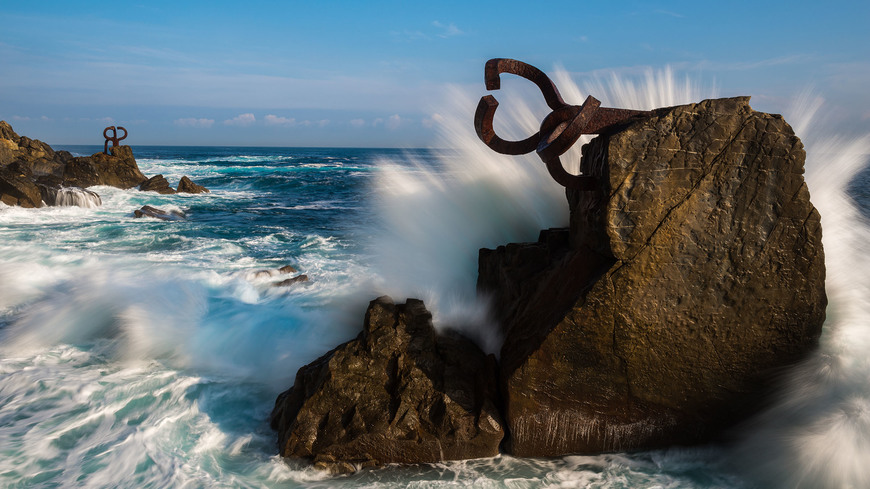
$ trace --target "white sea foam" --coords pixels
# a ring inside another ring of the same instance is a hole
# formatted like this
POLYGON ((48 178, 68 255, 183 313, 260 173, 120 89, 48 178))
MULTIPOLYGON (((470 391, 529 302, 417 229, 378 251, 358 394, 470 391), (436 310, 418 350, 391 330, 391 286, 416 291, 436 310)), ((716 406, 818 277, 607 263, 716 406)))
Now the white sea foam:
POLYGON ((821 99, 806 95, 799 99, 786 116, 804 142, 807 152, 806 177, 812 200, 822 216, 823 242, 826 259, 826 289, 829 301, 820 350, 815 356, 788 374, 786 384, 775 407, 750 424, 735 456, 742 469, 756 478, 766 487, 801 488, 847 488, 870 487, 870 388, 870 278, 864 265, 870 262, 870 228, 866 219, 862 218, 846 193, 848 182, 870 162, 870 135, 861 138, 849 139, 830 134, 824 121, 821 99))

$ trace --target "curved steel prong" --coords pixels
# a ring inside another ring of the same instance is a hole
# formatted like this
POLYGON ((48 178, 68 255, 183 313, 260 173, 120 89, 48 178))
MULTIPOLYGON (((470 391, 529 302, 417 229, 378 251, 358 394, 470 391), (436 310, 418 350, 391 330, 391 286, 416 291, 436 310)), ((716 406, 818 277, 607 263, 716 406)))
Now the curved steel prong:
MULTIPOLYGON (((122 137, 118 137, 117 140, 118 141, 120 141, 126 138, 128 133, 127 134, 127 130, 125 128, 121 126, 117 126, 117 130, 121 130, 124 131, 124 135, 122 137)), ((112 146, 117 145, 117 142, 114 142, 116 143, 112 146)))
POLYGON ((508 141, 503 139, 496 135, 493 126, 493 121, 496 110, 499 104, 493 96, 488 95, 481 98, 475 113, 474 124, 475 129, 478 136, 488 147, 499 153, 513 155, 520 155, 528 153, 535 150, 538 145, 538 141, 540 137, 538 132, 521 141, 508 141))
POLYGON ((596 177, 592 176, 573 175, 567 172, 564 168, 559 157, 556 156, 549 159, 543 160, 551 177, 558 183, 567 188, 586 191, 593 190, 597 188, 598 181, 596 177))
POLYGON ((485 82, 487 90, 496 90, 500 88, 500 73, 511 73, 531 81, 537 85, 543 95, 548 106, 554 110, 558 109, 566 105, 554 83, 540 70, 535 67, 514 59, 502 58, 494 58, 487 61, 485 65, 485 82))

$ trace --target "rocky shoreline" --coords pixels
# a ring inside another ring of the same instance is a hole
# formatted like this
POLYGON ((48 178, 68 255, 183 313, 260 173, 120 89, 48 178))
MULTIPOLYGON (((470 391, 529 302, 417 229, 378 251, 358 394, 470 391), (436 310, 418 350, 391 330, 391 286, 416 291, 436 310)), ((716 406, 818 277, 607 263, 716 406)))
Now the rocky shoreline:
MULTIPOLYGON (((50 205, 78 205, 81 201, 97 202, 94 198, 81 200, 57 198, 69 188, 84 189, 92 186, 105 185, 126 189, 137 187, 144 191, 153 189, 142 186, 158 177, 164 181, 162 174, 148 179, 140 170, 129 146, 116 146, 109 148, 110 154, 99 152, 87 157, 75 157, 67 151, 55 151, 46 143, 16 134, 7 121, 0 121, 0 201, 7 205, 34 208, 50 205)), ((209 192, 206 188, 191 182, 189 178, 183 176, 176 191, 166 192, 161 188, 161 193, 173 193, 177 192, 198 193, 209 192)))
POLYGON ((811 203, 803 175, 804 147, 781 116, 752 111, 747 96, 660 109, 597 137, 583 149, 582 173, 599 178, 594 191, 567 191, 570 227, 542 231, 538 242, 509 244, 493 250, 480 250, 478 292, 490 300, 505 338, 498 363, 455 334, 437 335, 422 302, 411 299, 403 306, 381 297, 370 304, 361 335, 299 370, 294 385, 278 397, 271 418, 282 456, 306 459, 327 470, 345 472, 388 463, 420 463, 496 455, 499 451, 517 456, 545 456, 643 449, 706 442, 762 409, 780 372, 816 348, 825 316, 824 263, 819 214, 811 203))

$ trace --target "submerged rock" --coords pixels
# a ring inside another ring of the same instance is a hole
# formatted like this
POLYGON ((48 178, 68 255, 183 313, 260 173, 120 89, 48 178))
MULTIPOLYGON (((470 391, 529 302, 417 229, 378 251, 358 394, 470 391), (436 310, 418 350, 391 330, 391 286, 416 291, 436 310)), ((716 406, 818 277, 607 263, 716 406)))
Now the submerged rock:
POLYGON ((187 176, 183 176, 180 180, 177 189, 177 193, 209 193, 210 191, 205 187, 197 184, 191 181, 187 176))
POLYGON ((248 279, 257 279, 262 278, 271 277, 284 274, 296 273, 298 270, 294 267, 290 265, 286 265, 276 269, 267 269, 254 271, 248 273, 248 279))
POLYGON ((592 141, 584 149, 582 171, 600 179, 597 191, 569 191, 570 229, 545 231, 537 243, 516 244, 480 252, 479 292, 490 295, 505 335, 501 356, 501 379, 510 453, 520 456, 544 456, 648 448, 707 440, 760 408, 779 370, 801 359, 816 346, 825 316, 824 263, 819 214, 810 202, 803 176, 804 150, 800 141, 780 116, 752 111, 746 98, 732 98, 662 109, 592 141))
POLYGON ((278 431, 280 454, 285 457, 298 457, 314 461, 318 467, 338 472, 390 463, 421 463, 495 456, 504 433, 497 407, 496 366, 494 357, 485 355, 470 341, 456 334, 438 335, 433 328, 430 314, 420 300, 410 299, 403 305, 397 305, 387 296, 370 302, 366 315, 363 332, 355 339, 336 348, 298 371, 293 387, 279 396, 271 416, 271 426, 278 431))
POLYGON ((294 284, 308 282, 310 278, 304 274, 300 274, 300 275, 280 281, 273 284, 274 287, 284 287, 294 285, 294 284))
POLYGON ((134 218, 150 217, 167 221, 173 221, 182 220, 186 218, 185 214, 182 212, 174 210, 166 210, 146 205, 141 208, 134 211, 134 218))
POLYGON ((158 174, 146 180, 139 185, 139 191, 153 191, 162 194, 176 194, 175 190, 171 188, 168 182, 162 174, 158 174))

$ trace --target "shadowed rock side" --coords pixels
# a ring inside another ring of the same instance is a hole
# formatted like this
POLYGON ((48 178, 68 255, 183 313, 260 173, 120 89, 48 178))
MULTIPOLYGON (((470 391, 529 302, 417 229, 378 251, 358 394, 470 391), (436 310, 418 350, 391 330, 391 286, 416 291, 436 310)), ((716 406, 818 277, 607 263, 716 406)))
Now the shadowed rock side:
POLYGON ((816 345, 825 316, 824 265, 819 214, 810 202, 803 176, 804 149, 782 116, 754 112, 745 97, 715 100, 654 111, 651 116, 597 137, 584 148, 582 172, 599 177, 599 189, 592 192, 567 191, 571 214, 570 230, 546 230, 537 243, 514 244, 480 252, 479 291, 491 295, 506 337, 501 356, 501 378, 510 453, 520 456, 543 456, 646 448, 705 440, 759 409, 778 370, 800 359, 816 345))
POLYGON ((365 316, 364 330, 357 338, 338 347, 298 371, 293 387, 279 396, 271 416, 271 426, 278 431, 280 455, 312 459, 318 467, 338 472, 349 472, 361 467, 392 463, 421 463, 494 456, 504 435, 496 405, 496 365, 493 357, 484 355, 472 342, 458 335, 437 335, 432 326, 431 315, 420 300, 410 299, 403 305, 396 305, 386 296, 371 302, 365 316))

